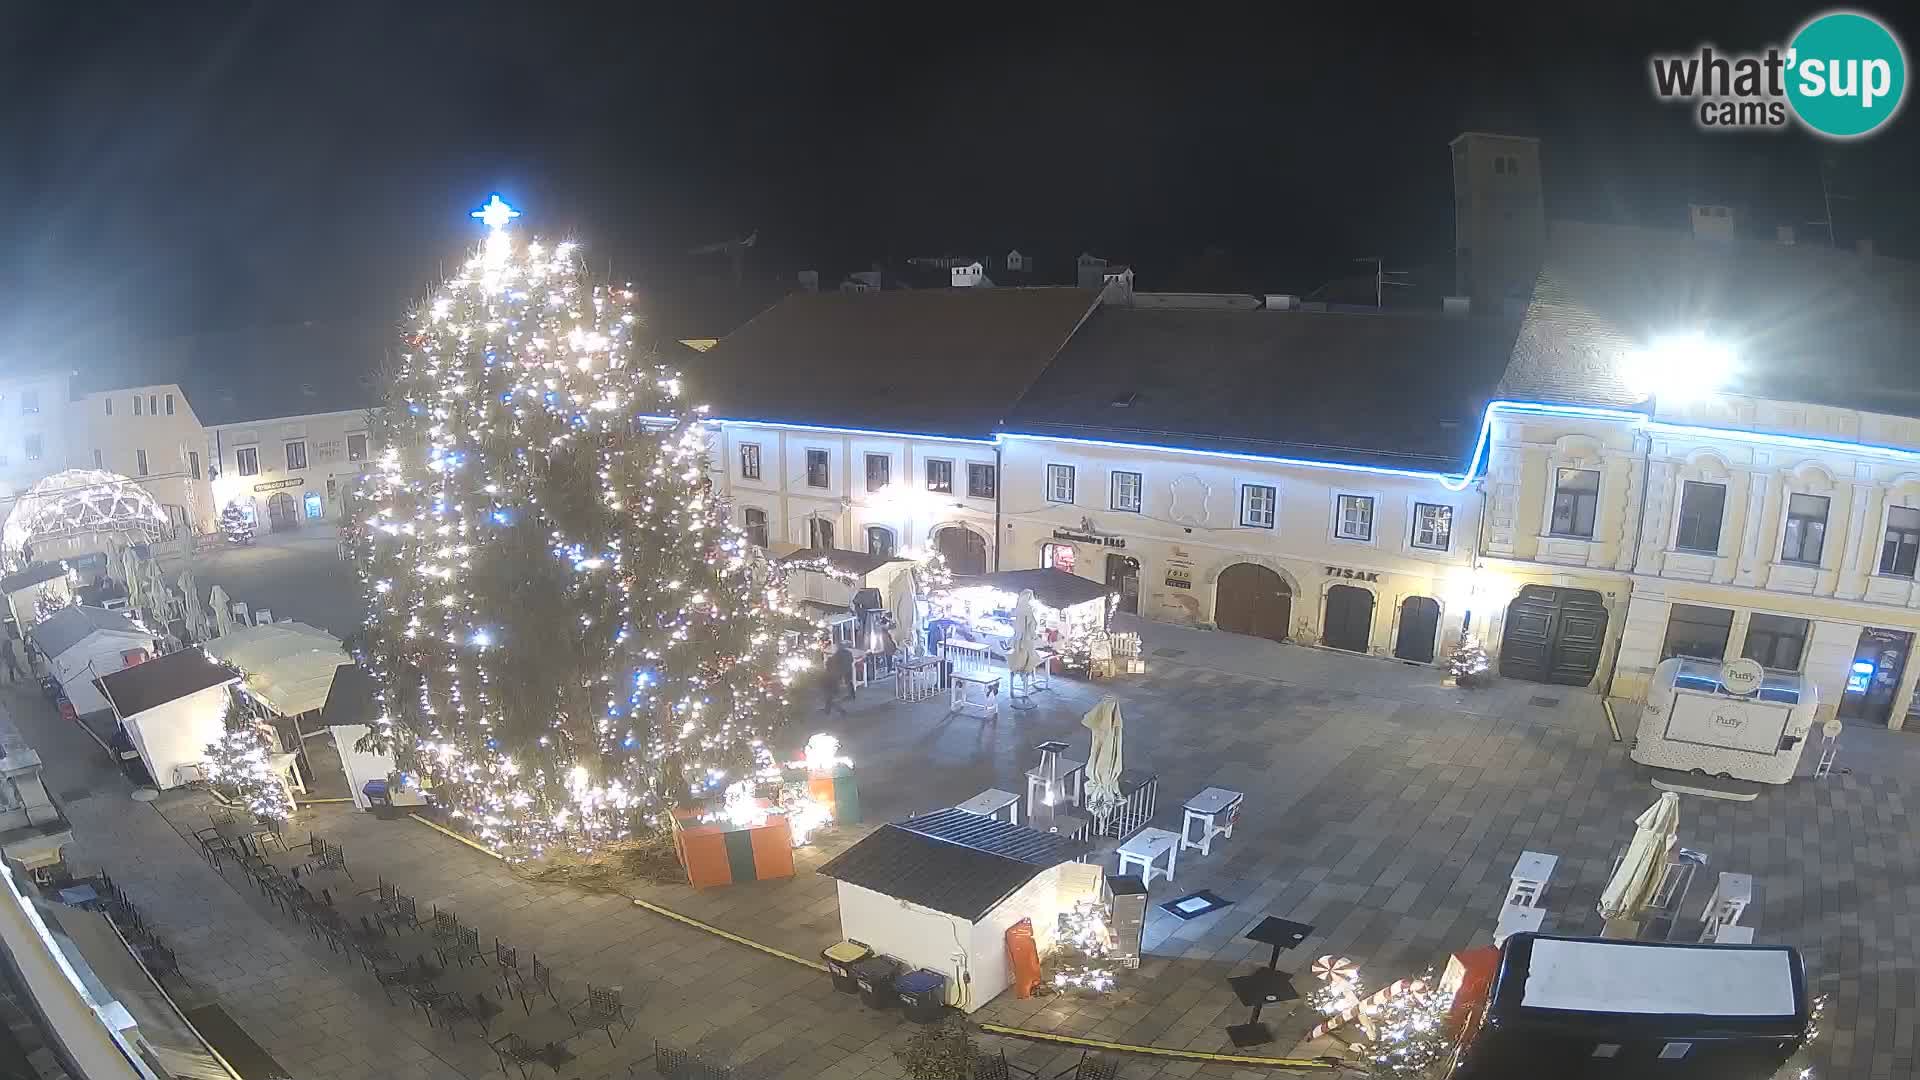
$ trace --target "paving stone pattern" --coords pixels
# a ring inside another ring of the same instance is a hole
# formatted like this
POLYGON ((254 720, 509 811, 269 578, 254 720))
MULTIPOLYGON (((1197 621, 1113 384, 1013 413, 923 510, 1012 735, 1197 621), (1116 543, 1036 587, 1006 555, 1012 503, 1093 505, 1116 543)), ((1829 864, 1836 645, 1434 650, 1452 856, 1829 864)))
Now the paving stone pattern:
MULTIPOLYGON (((1034 744, 1052 737, 1086 748, 1080 714, 1109 692, 1124 705, 1127 764, 1161 776, 1158 826, 1178 829, 1182 798, 1212 784, 1248 793, 1237 835, 1181 857, 1175 883, 1154 882, 1153 903, 1207 887, 1236 903, 1187 923, 1151 908, 1145 965, 1107 999, 1001 997, 976 1018, 1096 1038, 1210 1050, 1228 1049, 1223 1027, 1245 1018, 1224 980, 1265 961, 1266 949, 1239 936, 1265 913, 1315 924, 1315 936, 1280 960, 1305 991, 1312 957, 1330 952, 1353 957, 1371 984, 1425 971, 1459 948, 1488 941, 1513 861, 1527 848, 1561 856, 1545 898, 1547 932, 1598 933, 1594 904, 1635 817, 1657 794, 1609 732, 1598 698, 1555 688, 1555 706, 1534 705, 1540 686, 1501 682, 1483 692, 1440 688, 1433 670, 1146 624, 1149 674, 1095 685, 1067 681, 996 723, 944 715, 943 702, 898 706, 885 686, 863 691, 850 716, 803 720, 793 737, 833 730, 857 761, 867 825, 840 829, 801 853, 796 879, 715 889, 635 888, 634 894, 807 957, 840 936, 833 885, 812 870, 878 822, 952 804, 990 786, 1022 791, 1034 744)), ((563 1076, 620 1076, 655 1039, 697 1046, 760 1077, 897 1078, 901 1022, 826 991, 825 976, 660 918, 619 897, 523 883, 502 864, 409 821, 380 821, 336 806, 306 810, 300 823, 344 845, 352 871, 370 887, 379 875, 551 964, 573 999, 592 981, 653 990, 617 1049, 596 1031, 573 1041, 580 1058, 563 1076)), ((1920 738, 1849 728, 1842 744, 1843 774, 1767 791, 1752 805, 1683 798, 1680 843, 1710 854, 1675 936, 1691 932, 1717 870, 1754 874, 1757 939, 1800 946, 1815 990, 1833 995, 1823 1076, 1913 1076, 1916 995, 1913 911, 1920 889, 1905 812, 1920 765, 1920 738)), ((83 864, 106 864, 177 947, 187 976, 210 988, 249 1032, 301 1078, 409 1075, 479 1077, 498 1066, 470 1033, 455 1039, 384 1003, 374 983, 257 899, 236 872, 223 881, 177 835, 205 820, 196 802, 168 795, 152 808, 135 804, 93 747, 93 768, 48 765, 58 787, 86 785, 95 793, 70 804, 83 864)), ((82 753, 35 697, 16 697, 15 716, 43 752, 82 753)), ((1127 1078, 1254 1075, 1222 1065, 1126 1058, 1127 1078)), ((1036 1068, 1070 1066, 1078 1052, 1008 1040, 1008 1054, 1036 1068)), ((1312 1018, 1284 1006, 1266 1011, 1282 1040, 1262 1050, 1283 1054, 1312 1018)))

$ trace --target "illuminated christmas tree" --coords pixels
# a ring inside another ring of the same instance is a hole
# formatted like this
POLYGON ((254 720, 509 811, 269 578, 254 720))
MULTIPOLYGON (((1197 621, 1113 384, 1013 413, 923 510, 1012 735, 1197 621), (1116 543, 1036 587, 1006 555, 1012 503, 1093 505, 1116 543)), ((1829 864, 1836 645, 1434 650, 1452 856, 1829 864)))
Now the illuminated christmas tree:
POLYGON ((678 375, 637 354, 631 292, 593 283, 571 244, 518 243, 508 223, 517 213, 496 197, 476 214, 490 229, 485 245, 414 315, 389 393, 378 467, 367 479, 354 549, 369 602, 366 658, 380 685, 381 721, 370 737, 420 769, 461 826, 486 841, 536 856, 555 845, 586 852, 657 823, 672 803, 719 790, 772 759, 766 744, 785 719, 789 686, 804 662, 786 652, 791 615, 780 592, 753 584, 747 543, 709 487, 701 412, 684 407, 678 375), (396 448, 424 446, 424 462, 407 462, 396 448))
POLYGON ((250 697, 236 687, 229 687, 223 736, 205 747, 205 771, 208 782, 228 799, 243 806, 261 820, 284 823, 296 809, 285 779, 272 763, 277 746, 270 726, 250 697))
POLYGON ((248 517, 238 502, 229 502, 222 512, 219 525, 224 538, 230 543, 243 544, 252 542, 255 535, 255 525, 248 517))

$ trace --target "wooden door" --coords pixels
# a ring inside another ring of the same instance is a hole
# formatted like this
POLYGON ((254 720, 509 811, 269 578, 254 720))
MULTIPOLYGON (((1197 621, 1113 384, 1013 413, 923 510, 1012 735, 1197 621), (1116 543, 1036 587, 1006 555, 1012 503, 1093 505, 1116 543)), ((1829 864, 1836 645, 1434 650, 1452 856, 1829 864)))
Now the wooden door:
POLYGON ((1597 675, 1608 618, 1602 599, 1597 592, 1531 585, 1524 587, 1508 609, 1502 636, 1500 671, 1503 676, 1553 684, 1585 686, 1597 675))
POLYGON ((1229 567, 1221 573, 1216 585, 1215 625, 1222 630, 1279 641, 1287 640, 1290 622, 1291 596, 1287 583, 1273 570, 1256 564, 1240 563, 1229 567))
POLYGON ((1325 617, 1323 625, 1322 644, 1334 648, 1357 652, 1368 652, 1374 603, 1373 593, 1355 586, 1335 585, 1327 593, 1325 617))
POLYGON ((936 535, 936 545, 944 557, 952 574, 963 576, 979 575, 987 572, 986 545, 984 538, 968 529, 955 526, 941 530, 936 535))
POLYGON ((298 513, 293 499, 287 492, 279 492, 272 495, 268 501, 270 520, 270 530, 276 532, 299 528, 298 513))
POLYGON ((1407 597, 1402 604, 1394 654, 1397 658, 1429 664, 1434 658, 1440 611, 1437 601, 1428 597, 1407 597))

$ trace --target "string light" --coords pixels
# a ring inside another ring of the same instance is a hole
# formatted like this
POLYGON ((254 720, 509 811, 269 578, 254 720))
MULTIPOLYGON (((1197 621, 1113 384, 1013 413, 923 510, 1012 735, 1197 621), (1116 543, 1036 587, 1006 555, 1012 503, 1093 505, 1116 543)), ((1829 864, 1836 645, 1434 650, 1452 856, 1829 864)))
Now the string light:
POLYGON ((1116 973, 1112 964, 1107 962, 1114 940, 1105 905, 1082 899, 1070 910, 1059 913, 1057 931, 1054 982, 1056 989, 1073 989, 1104 994, 1115 987, 1116 973))
POLYGON ((673 803, 710 797, 728 774, 751 774, 785 719, 791 686, 812 666, 795 631, 805 627, 776 580, 756 581, 749 544, 707 485, 704 411, 684 404, 678 373, 638 356, 632 292, 592 283, 572 244, 516 243, 510 225, 517 212, 496 197, 473 215, 489 228, 484 245, 414 314, 383 422, 384 451, 361 485, 351 542, 368 604, 366 662, 377 679, 380 716, 366 742, 423 773, 434 796, 476 839, 533 858, 558 845, 584 852, 664 823, 673 803), (422 449, 410 462, 399 447, 422 449))

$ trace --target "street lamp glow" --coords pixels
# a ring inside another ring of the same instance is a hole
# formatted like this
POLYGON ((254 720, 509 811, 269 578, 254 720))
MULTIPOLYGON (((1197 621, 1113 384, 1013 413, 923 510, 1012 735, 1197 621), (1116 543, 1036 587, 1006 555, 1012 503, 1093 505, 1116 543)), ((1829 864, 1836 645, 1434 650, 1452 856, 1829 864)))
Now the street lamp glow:
POLYGON ((1630 389, 1640 394, 1673 402, 1692 400, 1722 389, 1734 373, 1735 363, 1733 351, 1725 345, 1696 333, 1658 337, 1647 348, 1627 355, 1622 367, 1622 375, 1630 389))

